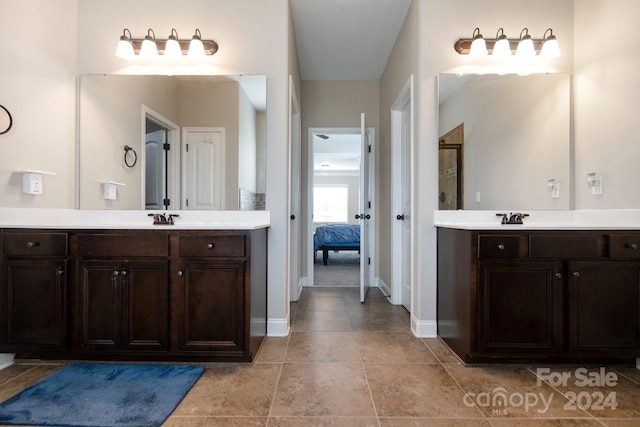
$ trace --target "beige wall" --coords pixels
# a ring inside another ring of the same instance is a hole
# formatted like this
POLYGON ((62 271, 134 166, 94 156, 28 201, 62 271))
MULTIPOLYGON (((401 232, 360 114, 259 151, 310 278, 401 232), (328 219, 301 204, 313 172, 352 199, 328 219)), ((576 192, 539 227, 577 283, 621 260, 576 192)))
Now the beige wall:
POLYGON ((0 79, 2 86, 0 93, 0 104, 9 110, 13 118, 13 127, 8 133, 0 136, 0 148, 2 152, 0 164, 0 207, 50 208, 74 208, 76 174, 75 163, 76 82, 77 0, 45 0, 11 1, 5 0, 0 5, 0 56, 2 64, 0 68, 0 79), (18 171, 35 170, 54 172, 57 176, 43 176, 43 195, 26 195, 22 193, 22 174, 18 171))
MULTIPOLYGON (((301 97, 302 125, 302 159, 307 159, 309 154, 308 137, 309 128, 326 127, 360 128, 361 113, 366 113, 367 126, 375 128, 377 133, 379 125, 379 81, 371 81, 303 81, 301 97)), ((302 165, 302 219, 301 223, 302 237, 301 246, 302 276, 306 275, 307 260, 309 240, 306 231, 308 226, 307 218, 311 218, 307 208, 308 202, 307 194, 308 182, 308 165, 305 160, 302 165)))
MULTIPOLYGON (((377 205, 377 242, 392 242, 391 232, 396 213, 392 212, 392 193, 391 184, 392 180, 391 109, 393 105, 412 75, 417 86, 419 79, 419 66, 418 62, 420 45, 419 32, 420 23, 418 2, 413 1, 380 80, 380 131, 378 137, 378 161, 377 168, 379 180, 377 186, 379 203, 377 205)), ((392 260, 392 244, 378 244, 377 253, 378 276, 388 287, 392 286, 391 274, 392 260)), ((419 105, 416 101, 414 108, 414 124, 416 137, 420 124, 418 119, 419 105)), ((414 96, 418 95, 418 85, 414 90, 414 96)))
POLYGON ((640 155, 640 121, 638 117, 640 110, 640 57, 627 41, 637 40, 637 18, 640 14, 640 3, 636 0, 580 0, 575 2, 575 205, 577 209, 640 208, 640 155), (587 172, 594 172, 603 177, 604 195, 593 196, 587 182, 587 172), (602 37, 605 33, 611 37, 602 37))

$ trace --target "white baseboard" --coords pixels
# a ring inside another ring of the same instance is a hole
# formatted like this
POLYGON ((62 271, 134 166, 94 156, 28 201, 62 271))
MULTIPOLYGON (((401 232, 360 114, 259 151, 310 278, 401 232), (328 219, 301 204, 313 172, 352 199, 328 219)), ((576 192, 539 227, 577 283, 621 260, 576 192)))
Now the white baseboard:
POLYGON ((5 353, 0 353, 0 370, 1 370, 8 367, 12 365, 14 360, 15 354, 5 353))
POLYGON ((437 338, 437 323, 435 320, 431 320, 423 321, 419 320, 412 315, 411 318, 411 329, 414 335, 419 338, 437 338))
POLYGON ((276 337, 281 337, 288 336, 290 331, 289 322, 289 317, 283 318, 267 319, 267 336, 276 337))
POLYGON ((389 296, 391 295, 390 287, 379 277, 376 277, 374 282, 376 286, 376 287, 380 288, 384 295, 389 296))

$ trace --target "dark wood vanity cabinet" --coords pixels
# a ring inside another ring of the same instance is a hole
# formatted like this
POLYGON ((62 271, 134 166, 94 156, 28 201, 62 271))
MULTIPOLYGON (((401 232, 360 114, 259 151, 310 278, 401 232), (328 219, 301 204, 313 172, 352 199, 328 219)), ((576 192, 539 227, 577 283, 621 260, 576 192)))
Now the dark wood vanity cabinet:
POLYGON ((438 334, 465 361, 542 359, 547 360, 574 360, 586 358, 638 358, 640 352, 640 234, 598 231, 479 231, 438 228, 438 334))
POLYGON ((1 346, 19 349, 27 354, 41 350, 63 351, 67 344, 67 314, 68 250, 66 233, 33 233, 7 232, 2 235, 2 285, 0 289, 0 305, 2 325, 0 336, 1 346))
POLYGON ((69 231, 65 233, 53 233, 51 238, 47 232, 3 231, 2 283, 0 290, 2 313, 1 349, 21 357, 133 360, 205 360, 251 361, 266 334, 266 229, 245 231, 183 231, 171 230, 69 231), (57 245, 44 244, 53 238, 57 245), (38 245, 26 246, 30 241, 37 241, 38 245))

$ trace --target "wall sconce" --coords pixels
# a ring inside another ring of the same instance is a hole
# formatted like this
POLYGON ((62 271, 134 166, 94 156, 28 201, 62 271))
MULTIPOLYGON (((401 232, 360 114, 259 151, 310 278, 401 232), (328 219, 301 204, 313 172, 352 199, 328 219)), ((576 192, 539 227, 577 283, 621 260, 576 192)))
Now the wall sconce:
POLYGON ((116 51, 116 56, 126 59, 134 59, 137 55, 148 59, 162 56, 175 58, 185 55, 192 58, 201 58, 206 56, 215 54, 218 50, 218 44, 212 40, 203 40, 199 29, 196 29, 192 39, 179 39, 177 31, 173 28, 167 39, 157 39, 153 30, 149 29, 147 35, 143 38, 133 38, 129 30, 125 27, 118 43, 116 51))
POLYGON ((587 174, 587 182, 589 187, 591 187, 592 191, 592 195, 602 195, 603 193, 603 181, 601 176, 596 176, 596 172, 590 172, 588 173, 587 174))
POLYGON ((454 48, 459 54, 467 54, 471 57, 481 57, 490 54, 496 57, 505 57, 514 53, 511 46, 516 46, 515 55, 518 57, 529 58, 539 54, 538 56, 545 59, 551 59, 560 56, 561 53, 558 42, 551 28, 547 29, 543 35, 543 39, 533 39, 529 34, 527 27, 522 30, 518 39, 511 39, 507 38, 502 27, 498 30, 495 39, 484 39, 480 32, 479 28, 475 28, 471 38, 461 38, 455 43, 454 48))
POLYGON ((549 178, 547 182, 547 188, 551 193, 551 197, 554 198, 558 198, 560 197, 559 193, 560 189, 560 183, 554 178, 549 178))

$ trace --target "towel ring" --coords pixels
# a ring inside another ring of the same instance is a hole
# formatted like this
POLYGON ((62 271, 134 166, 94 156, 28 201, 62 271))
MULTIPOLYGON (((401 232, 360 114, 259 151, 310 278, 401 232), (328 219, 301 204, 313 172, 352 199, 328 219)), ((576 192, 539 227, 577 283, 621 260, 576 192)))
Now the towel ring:
POLYGON ((11 129, 13 122, 13 121, 12 117, 10 113, 4 106, 0 105, 0 135, 5 134, 11 129))
POLYGON ((137 161, 137 154, 135 150, 131 147, 125 144, 124 149, 125 150, 124 157, 124 162, 127 167, 132 168, 136 165, 137 161), (132 152, 134 157, 133 162, 132 164, 129 164, 127 153, 132 152))

